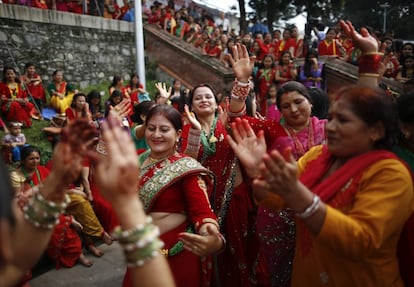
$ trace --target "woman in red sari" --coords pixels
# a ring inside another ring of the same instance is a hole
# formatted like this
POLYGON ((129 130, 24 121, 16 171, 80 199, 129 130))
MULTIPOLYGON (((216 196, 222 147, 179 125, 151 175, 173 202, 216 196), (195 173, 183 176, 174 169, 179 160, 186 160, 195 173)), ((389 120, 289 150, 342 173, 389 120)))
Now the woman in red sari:
MULTIPOLYGON (((172 107, 167 105, 157 105, 149 111, 146 120, 145 138, 151 149, 139 156, 140 166, 139 195, 145 210, 152 218, 155 224, 160 228, 161 238, 166 245, 161 251, 167 258, 177 286, 186 286, 190 287, 209 286, 211 271, 211 255, 217 252, 224 247, 224 239, 219 230, 216 216, 211 208, 208 198, 208 189, 213 179, 209 171, 192 158, 181 154, 176 151, 182 130, 182 115, 172 107)), ((128 270, 122 286, 131 286, 128 270)))
MULTIPOLYGON (((408 170, 389 150, 395 140, 397 123, 394 104, 391 98, 381 91, 366 86, 376 86, 376 79, 361 73, 359 79, 360 86, 345 87, 338 92, 332 103, 326 128, 328 144, 314 147, 296 162, 290 150, 281 153, 274 151, 266 154, 266 148, 262 135, 257 138, 247 123, 233 126, 237 144, 230 139, 232 146, 251 172, 255 166, 257 172, 248 174, 253 178, 256 200, 276 210, 287 207, 296 213, 296 245, 291 286, 404 286, 400 274, 396 249, 404 225, 414 209, 413 202, 414 196, 412 179, 408 170)), ((364 28, 358 34, 350 23, 341 22, 343 28, 359 45, 366 57, 377 55, 378 43, 364 28)), ((381 57, 377 57, 377 67, 381 57)))
MULTIPOLYGON (((61 266, 68 267, 72 267, 79 260, 82 265, 90 266, 91 262, 86 258, 82 252, 82 246, 80 238, 76 231, 72 228, 72 224, 79 225, 71 216, 61 214, 59 218, 59 223, 55 228, 51 238, 47 249, 47 253, 56 263, 57 269, 61 266)), ((38 185, 44 181, 49 174, 50 170, 40 164, 40 151, 37 147, 29 146, 22 149, 22 162, 21 166, 10 174, 12 185, 14 187, 17 197, 27 197, 31 196, 26 192, 31 192, 31 188, 38 185)))
POLYGON ((292 60, 292 56, 290 52, 289 51, 285 51, 280 54, 280 56, 279 65, 277 66, 276 73, 276 82, 278 83, 278 87, 279 87, 284 83, 288 82, 289 81, 296 80, 297 74, 297 69, 294 64, 292 60))
POLYGON ((42 84, 42 80, 39 74, 36 73, 36 69, 34 63, 29 62, 25 66, 25 74, 20 77, 21 82, 24 84, 28 92, 36 104, 38 109, 42 110, 44 104, 46 104, 46 95, 45 90, 42 84))
MULTIPOLYGON (((267 274, 263 258, 259 252, 259 241, 256 229, 256 218, 257 208, 252 198, 251 188, 245 177, 245 171, 240 167, 238 160, 225 138, 228 133, 227 129, 227 118, 221 117, 217 114, 219 102, 211 86, 207 84, 200 84, 194 88, 190 96, 190 101, 192 113, 186 107, 186 114, 190 124, 184 127, 182 148, 186 154, 198 159, 201 163, 215 174, 217 182, 215 193, 210 195, 212 204, 219 219, 220 228, 227 240, 227 246, 223 253, 219 254, 215 265, 215 287, 219 282, 223 286, 266 286, 267 274)), ((233 57, 229 57, 236 77, 236 81, 232 93, 238 93, 242 90, 246 97, 250 88, 249 78, 253 68, 254 62, 250 60, 246 47, 238 44, 233 48, 233 57)), ((270 141, 281 134, 286 134, 277 122, 269 122, 265 125, 263 121, 249 117, 250 122, 258 129, 266 129, 266 135, 270 141)), ((246 111, 245 105, 241 110, 229 112, 230 118, 241 117, 246 111)))
POLYGON ((70 107, 65 110, 66 118, 68 123, 75 120, 75 119, 83 117, 89 119, 87 120, 92 121, 92 117, 91 113, 89 109, 89 105, 86 100, 86 95, 83 93, 78 93, 73 96, 72 102, 70 107))
POLYGON ((275 62, 272 55, 266 55, 263 60, 263 66, 258 71, 255 78, 255 86, 257 90, 258 94, 258 99, 257 99, 261 114, 266 116, 267 112, 267 96, 270 86, 275 83, 276 73, 275 62))
POLYGON ((345 54, 346 54, 345 50, 342 45, 336 37, 337 37, 337 33, 334 28, 329 28, 326 33, 326 37, 325 40, 320 41, 318 47, 318 52, 320 56, 328 56, 341 58, 345 58, 345 54))
POLYGON ((26 91, 23 88, 19 83, 17 78, 15 69, 11 67, 5 66, 3 72, 3 79, 0 83, 1 110, 6 117, 7 121, 14 121, 21 122, 26 127, 30 127, 32 123, 31 117, 38 118, 38 113, 35 108, 33 104, 29 102, 26 91))

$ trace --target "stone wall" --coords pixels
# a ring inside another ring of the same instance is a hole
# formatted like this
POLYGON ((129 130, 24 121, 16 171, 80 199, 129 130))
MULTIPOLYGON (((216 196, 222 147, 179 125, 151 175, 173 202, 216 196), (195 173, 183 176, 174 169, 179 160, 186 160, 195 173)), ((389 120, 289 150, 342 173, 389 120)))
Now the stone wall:
POLYGON ((17 66, 19 72, 23 72, 25 62, 34 62, 37 66, 37 70, 47 84, 51 79, 51 75, 56 68, 63 70, 65 79, 69 82, 76 84, 81 89, 89 85, 111 80, 114 75, 128 75, 135 70, 135 48, 134 25, 127 22, 107 19, 103 18, 55 11, 38 9, 15 5, 0 5, 0 71, 6 65, 17 66))
MULTIPOLYGON (((15 5, 0 5, 0 71, 6 65, 17 67, 19 72, 23 72, 25 63, 34 62, 37 66, 37 70, 46 84, 51 81, 51 74, 57 69, 63 70, 65 79, 81 88, 111 80, 114 75, 121 75, 128 81, 130 72, 135 71, 136 63, 135 35, 134 30, 135 25, 127 22, 51 10, 44 10, 15 5)), ((181 80, 186 87, 190 88, 202 82, 214 84, 218 92, 227 92, 231 87, 234 77, 231 69, 226 68, 218 61, 202 55, 200 51, 176 37, 172 36, 149 24, 144 25, 146 64, 150 63, 158 67, 156 74, 156 79, 170 83, 175 79, 181 80)))
POLYGON ((196 85, 203 83, 208 83, 213 85, 217 92, 222 93, 227 93, 230 91, 234 81, 234 74, 232 69, 224 67, 223 63, 218 60, 202 54, 200 50, 174 36, 172 36, 153 25, 144 25, 145 37, 145 45, 146 55, 149 61, 156 61, 159 68, 165 73, 173 78, 178 79, 188 88, 192 88, 196 85))

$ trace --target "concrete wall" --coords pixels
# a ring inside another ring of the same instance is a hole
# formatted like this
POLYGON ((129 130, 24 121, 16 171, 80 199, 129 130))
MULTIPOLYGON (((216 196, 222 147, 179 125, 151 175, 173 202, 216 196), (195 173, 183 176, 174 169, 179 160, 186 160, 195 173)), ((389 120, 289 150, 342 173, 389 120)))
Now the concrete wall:
POLYGON ((31 8, 15 5, 0 5, 0 71, 6 65, 17 66, 20 72, 23 72, 25 63, 30 61, 36 63, 38 72, 46 83, 50 81, 52 72, 57 69, 63 70, 65 79, 81 88, 107 80, 108 82, 115 75, 128 75, 135 70, 135 48, 134 25, 126 22, 85 15, 80 15, 69 13, 31 8))

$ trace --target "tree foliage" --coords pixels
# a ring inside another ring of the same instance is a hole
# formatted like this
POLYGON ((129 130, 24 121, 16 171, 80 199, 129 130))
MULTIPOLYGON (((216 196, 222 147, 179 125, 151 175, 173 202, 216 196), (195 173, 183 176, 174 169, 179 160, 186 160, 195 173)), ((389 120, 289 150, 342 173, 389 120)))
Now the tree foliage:
MULTIPOLYGON (((363 0, 296 0, 249 0, 248 4, 256 12, 252 13, 259 19, 267 19, 269 29, 273 31, 273 24, 280 20, 286 20, 295 16, 303 12, 307 12, 308 18, 318 18, 328 26, 333 26, 340 19, 348 19, 352 21, 356 27, 367 26, 379 31, 383 31, 384 15, 384 9, 379 5, 387 3, 391 6, 387 9, 386 18, 387 30, 392 30, 397 38, 410 39, 414 39, 414 9, 414 3, 410 0, 363 0)), ((244 7, 245 0, 239 0, 240 7, 244 7), (240 5, 243 1, 243 6, 240 5)), ((251 18, 254 15, 245 15, 251 18)))

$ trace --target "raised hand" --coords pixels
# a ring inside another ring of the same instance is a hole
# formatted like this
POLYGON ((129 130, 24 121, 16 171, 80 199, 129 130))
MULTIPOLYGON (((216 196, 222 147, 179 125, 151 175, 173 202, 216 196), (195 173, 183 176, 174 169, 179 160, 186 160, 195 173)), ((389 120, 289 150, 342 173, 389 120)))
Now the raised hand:
POLYGON ((250 58, 249 54, 247 50, 246 46, 242 45, 239 43, 232 47, 233 56, 229 54, 229 60, 232 66, 235 75, 238 81, 242 82, 247 83, 252 73, 254 65, 254 60, 250 58))
POLYGON ((172 89, 172 87, 169 87, 167 90, 167 86, 166 83, 158 82, 155 85, 157 89, 160 93, 161 97, 168 99, 170 97, 172 89))
POLYGON ((232 126, 233 136, 227 135, 226 139, 233 150, 246 170, 247 173, 250 178, 254 178, 260 176, 259 169, 258 167, 262 165, 262 159, 266 152, 267 148, 263 133, 263 131, 260 131, 257 137, 247 120, 238 118, 230 125, 232 126))
POLYGON ((115 106, 110 106, 110 109, 109 114, 113 117, 120 119, 124 117, 128 116, 129 113, 131 108, 130 101, 127 99, 123 99, 120 103, 115 106))
POLYGON ((360 33, 357 32, 354 27, 350 21, 346 21, 340 20, 340 23, 341 27, 344 31, 353 41, 356 46, 361 49, 362 53, 365 54, 370 53, 374 53, 378 52, 378 49, 379 45, 377 39, 376 39, 371 35, 370 34, 366 28, 361 28, 360 33))
POLYGON ((189 109, 188 104, 184 105, 184 109, 185 115, 188 121, 191 125, 192 128, 197 130, 201 130, 201 126, 200 122, 199 122, 194 114, 189 109))

